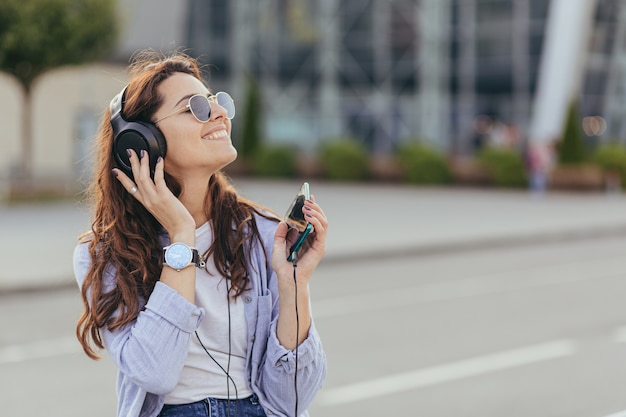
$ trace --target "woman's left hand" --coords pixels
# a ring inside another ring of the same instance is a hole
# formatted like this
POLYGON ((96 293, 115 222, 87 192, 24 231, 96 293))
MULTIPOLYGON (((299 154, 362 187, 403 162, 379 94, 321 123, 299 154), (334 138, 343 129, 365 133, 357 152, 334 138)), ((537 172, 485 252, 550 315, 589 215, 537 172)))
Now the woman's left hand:
MULTIPOLYGON (((328 225, 328 221, 322 209, 315 201, 315 197, 311 194, 311 199, 304 202, 303 212, 307 221, 312 224, 313 228, 306 241, 298 254, 297 267, 297 274, 298 282, 307 284, 317 266, 325 254, 326 248, 325 244, 326 240, 328 225)), ((279 278, 283 277, 292 279, 293 273, 293 263, 287 260, 289 254, 288 251, 298 237, 298 232, 294 229, 289 229, 285 222, 281 222, 278 226, 275 234, 272 261, 272 266, 279 278)))

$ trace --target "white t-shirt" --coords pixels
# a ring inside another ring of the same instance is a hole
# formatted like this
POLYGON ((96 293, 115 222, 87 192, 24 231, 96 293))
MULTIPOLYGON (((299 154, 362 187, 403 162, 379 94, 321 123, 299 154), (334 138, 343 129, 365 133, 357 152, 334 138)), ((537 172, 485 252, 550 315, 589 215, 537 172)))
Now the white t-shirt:
MULTIPOLYGON (((208 397, 225 399, 229 397, 234 400, 236 393, 238 398, 245 398, 253 394, 247 383, 246 368, 247 340, 247 326, 244 314, 244 302, 239 298, 234 300, 230 297, 230 325, 231 329, 230 346, 230 366, 229 362, 229 308, 227 300, 227 291, 231 283, 217 272, 212 257, 206 261, 208 271, 196 269, 196 285, 195 304, 205 310, 205 315, 197 331, 203 345, 224 370, 218 366, 205 351, 195 334, 191 335, 189 352, 178 384, 175 389, 165 397, 165 404, 181 404, 199 401, 208 397), (226 377, 226 370, 234 382, 226 377)), ((196 246, 200 254, 204 254, 212 241, 212 229, 208 221, 196 230, 196 246)))

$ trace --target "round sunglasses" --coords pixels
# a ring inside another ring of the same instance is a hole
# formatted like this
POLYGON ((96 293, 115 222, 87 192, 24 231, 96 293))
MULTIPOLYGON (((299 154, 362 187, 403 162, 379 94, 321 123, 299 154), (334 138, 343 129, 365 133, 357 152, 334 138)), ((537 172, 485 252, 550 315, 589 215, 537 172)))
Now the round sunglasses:
POLYGON ((192 114, 199 122, 204 123, 209 121, 211 114, 211 103, 215 103, 222 107, 226 110, 226 117, 229 119, 233 119, 235 115, 235 106, 232 98, 227 92, 218 92, 214 95, 206 96, 200 94, 194 95, 189 98, 186 106, 170 113, 154 122, 156 124, 169 117, 189 110, 192 114))

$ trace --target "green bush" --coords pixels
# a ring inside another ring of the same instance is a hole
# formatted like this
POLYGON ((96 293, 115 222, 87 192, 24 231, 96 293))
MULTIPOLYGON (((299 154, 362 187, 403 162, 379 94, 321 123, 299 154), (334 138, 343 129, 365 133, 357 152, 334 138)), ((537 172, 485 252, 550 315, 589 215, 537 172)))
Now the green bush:
POLYGON ((355 181, 363 180, 369 177, 369 155, 364 146, 352 139, 348 138, 341 138, 337 140, 329 142, 322 147, 320 154, 320 159, 325 173, 328 178, 332 180, 355 181))
POLYGON ((499 186, 510 187, 521 187, 527 184, 526 170, 522 156, 515 150, 491 148, 484 148, 478 155, 478 160, 487 170, 490 174, 495 184, 499 186))
POLYGON ((446 159, 443 155, 432 149, 422 144, 416 143, 412 143, 401 146, 398 150, 396 157, 405 174, 408 181, 415 184, 446 184, 452 181, 452 174, 446 159))
POLYGON ((275 145, 273 146, 265 146, 259 149, 254 156, 253 163, 253 169, 255 174, 267 177, 293 177, 296 173, 296 151, 291 147, 284 145, 275 145))
POLYGON ((604 145, 597 149, 593 156, 592 161, 594 164, 600 167, 606 172, 618 173, 621 179, 622 184, 626 184, 626 149, 624 146, 616 145, 604 145))

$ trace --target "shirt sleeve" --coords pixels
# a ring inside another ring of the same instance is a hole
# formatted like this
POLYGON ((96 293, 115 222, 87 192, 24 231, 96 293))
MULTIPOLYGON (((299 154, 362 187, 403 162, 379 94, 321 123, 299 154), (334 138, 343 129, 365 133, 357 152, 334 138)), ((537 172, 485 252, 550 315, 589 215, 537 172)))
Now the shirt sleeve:
MULTIPOLYGON (((158 281, 144 308, 133 322, 112 331, 105 327, 100 328, 100 332, 106 349, 121 373, 148 392, 163 395, 172 391, 178 382, 189 347, 191 335, 198 327, 204 315, 204 311, 188 301, 175 290, 158 281)), ((87 243, 77 246, 74 255, 74 268, 77 281, 81 287, 91 262, 87 243)), ((107 282, 114 278, 114 268, 107 268, 102 279, 107 282)))
POLYGON ((321 340, 312 318, 307 338, 298 346, 297 373, 296 379, 296 350, 289 350, 280 344, 276 331, 279 310, 278 303, 278 296, 277 277, 271 266, 271 260, 275 225, 262 233, 265 249, 265 254, 260 246, 254 251, 256 260, 261 272, 261 281, 267 283, 266 296, 271 298, 269 309, 271 310, 268 329, 266 350, 259 365, 258 386, 264 400, 264 406, 268 407, 273 414, 284 416, 293 416, 297 398, 299 413, 304 413, 309 407, 325 381, 327 370, 327 361, 321 340))
POLYGON ((321 388, 326 377, 326 358, 320 338, 312 321, 308 336, 298 347, 297 374, 296 380, 296 351, 288 350, 281 345, 276 335, 276 322, 272 322, 267 348, 268 350, 261 375, 261 384, 265 389, 268 400, 276 413, 281 411, 290 417, 295 409, 296 393, 297 388, 298 409, 300 413, 307 410, 321 388))

